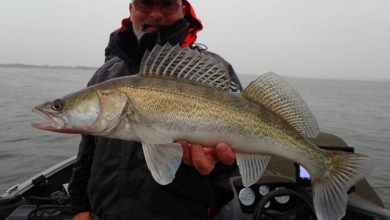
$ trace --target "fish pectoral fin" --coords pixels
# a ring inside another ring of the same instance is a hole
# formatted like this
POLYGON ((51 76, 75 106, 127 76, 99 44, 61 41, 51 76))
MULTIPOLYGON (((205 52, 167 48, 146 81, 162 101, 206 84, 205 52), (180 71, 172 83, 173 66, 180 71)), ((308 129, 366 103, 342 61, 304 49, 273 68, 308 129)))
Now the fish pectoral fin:
POLYGON ((129 103, 127 106, 127 110, 126 115, 129 121, 136 124, 140 124, 142 121, 140 116, 132 104, 129 103))
POLYGON ((182 159, 182 155, 183 153, 181 144, 177 143, 173 143, 158 145, 160 144, 154 144, 142 143, 145 159, 148 167, 155 181, 162 185, 166 185, 172 182, 179 167, 181 163, 182 159))
POLYGON ((237 165, 238 163, 240 173, 242 177, 243 184, 246 188, 252 185, 257 182, 260 178, 271 158, 271 156, 267 155, 258 155, 237 153, 236 155, 237 165))

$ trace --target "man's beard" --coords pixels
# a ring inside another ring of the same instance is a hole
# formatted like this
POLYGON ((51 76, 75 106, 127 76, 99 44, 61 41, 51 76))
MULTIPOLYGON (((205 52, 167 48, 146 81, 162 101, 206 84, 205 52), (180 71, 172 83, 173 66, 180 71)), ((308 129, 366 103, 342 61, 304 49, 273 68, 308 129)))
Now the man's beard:
POLYGON ((149 33, 151 31, 147 32, 147 29, 150 27, 157 27, 158 29, 162 29, 160 28, 165 27, 171 25, 167 22, 163 20, 159 19, 160 20, 147 20, 141 23, 140 27, 138 31, 133 25, 133 30, 139 42, 141 38, 145 33, 149 33))

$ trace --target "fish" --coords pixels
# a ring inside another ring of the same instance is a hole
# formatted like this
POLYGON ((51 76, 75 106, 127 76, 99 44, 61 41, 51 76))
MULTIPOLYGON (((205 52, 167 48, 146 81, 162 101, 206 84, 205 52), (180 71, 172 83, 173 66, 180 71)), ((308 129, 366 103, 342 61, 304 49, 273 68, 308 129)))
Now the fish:
POLYGON ((139 74, 115 78, 80 90, 57 99, 36 106, 33 111, 41 115, 41 119, 32 121, 33 127, 54 132, 88 134, 124 140, 141 142, 147 166, 156 182, 163 185, 171 183, 182 160, 182 146, 174 140, 185 140, 211 147, 222 141, 228 144, 235 150, 237 164, 245 187, 249 187, 259 180, 271 157, 275 155, 294 161, 304 167, 310 173, 313 196, 313 205, 318 219, 341 219, 345 214, 348 196, 347 191, 367 174, 374 167, 371 159, 367 156, 355 153, 322 150, 307 139, 317 136, 320 130, 316 119, 298 92, 282 77, 272 71, 262 75, 252 82, 241 92, 230 92, 231 81, 228 70, 219 60, 207 53, 174 45, 156 45, 151 51, 146 51, 142 60, 139 74))

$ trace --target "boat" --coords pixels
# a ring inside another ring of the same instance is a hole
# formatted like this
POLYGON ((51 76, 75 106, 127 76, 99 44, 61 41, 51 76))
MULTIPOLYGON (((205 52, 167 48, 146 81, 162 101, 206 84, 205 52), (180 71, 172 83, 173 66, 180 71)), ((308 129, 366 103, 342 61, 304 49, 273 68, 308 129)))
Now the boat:
MULTIPOLYGON (((273 157, 265 172, 257 183, 248 188, 244 187, 238 172, 233 172, 230 178, 230 183, 234 193, 234 199, 229 202, 213 220, 242 220, 301 219, 316 219, 312 203, 310 177, 306 171, 298 164, 280 157, 273 157)), ((25 220, 42 219, 71 220, 70 200, 67 189, 73 166, 76 160, 76 155, 65 160, 21 183, 12 187, 0 196, 0 220, 25 220)), ((349 190, 349 199, 344 220, 353 220, 357 219, 368 220, 390 220, 390 213, 367 181, 364 179, 349 190)), ((326 133, 320 133, 320 135, 311 141, 321 148, 328 150, 338 150, 354 152, 354 148, 349 146, 337 136, 326 133)))

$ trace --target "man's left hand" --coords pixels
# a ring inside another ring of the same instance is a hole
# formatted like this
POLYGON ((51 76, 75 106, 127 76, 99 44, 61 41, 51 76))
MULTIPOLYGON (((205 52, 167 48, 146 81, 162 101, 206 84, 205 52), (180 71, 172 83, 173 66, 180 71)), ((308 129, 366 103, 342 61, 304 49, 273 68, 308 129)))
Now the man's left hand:
POLYGON ((219 161, 227 165, 232 165, 235 161, 235 154, 231 146, 227 144, 222 142, 217 144, 215 148, 211 148, 204 146, 200 144, 191 143, 187 141, 183 140, 176 141, 181 144, 183 149, 183 155, 182 159, 184 163, 190 166, 194 166, 202 175, 207 175, 211 173, 214 168, 215 164, 219 161))

